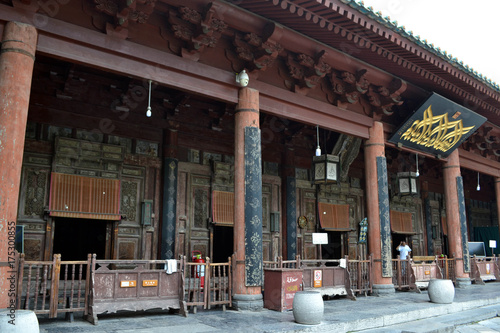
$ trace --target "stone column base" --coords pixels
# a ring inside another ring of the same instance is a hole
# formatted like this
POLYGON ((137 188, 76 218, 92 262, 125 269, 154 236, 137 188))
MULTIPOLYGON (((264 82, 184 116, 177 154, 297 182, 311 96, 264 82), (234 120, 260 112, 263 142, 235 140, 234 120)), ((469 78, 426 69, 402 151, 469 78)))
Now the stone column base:
POLYGON ((372 294, 377 296, 391 294, 395 293, 395 288, 393 284, 380 284, 378 285, 374 284, 372 290, 372 294))
POLYGON ((455 285, 456 288, 466 288, 470 286, 471 286, 471 279, 469 278, 456 278, 455 285))
POLYGON ((249 294, 233 294, 233 300, 232 305, 235 310, 240 310, 261 311, 263 308, 263 299, 262 294, 257 294, 253 295, 249 294))

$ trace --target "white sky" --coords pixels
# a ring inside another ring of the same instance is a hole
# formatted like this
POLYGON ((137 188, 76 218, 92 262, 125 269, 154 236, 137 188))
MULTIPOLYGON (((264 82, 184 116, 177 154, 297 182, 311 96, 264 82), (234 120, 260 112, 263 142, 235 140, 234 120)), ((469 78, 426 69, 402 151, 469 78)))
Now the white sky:
POLYGON ((389 16, 391 21, 397 20, 399 26, 405 26, 406 31, 412 31, 414 36, 419 35, 421 40, 426 39, 428 43, 432 43, 457 59, 498 84, 500 84, 500 39, 499 35, 500 29, 500 0, 369 0, 363 0, 365 7, 371 6, 375 12, 381 11, 382 17, 389 16))

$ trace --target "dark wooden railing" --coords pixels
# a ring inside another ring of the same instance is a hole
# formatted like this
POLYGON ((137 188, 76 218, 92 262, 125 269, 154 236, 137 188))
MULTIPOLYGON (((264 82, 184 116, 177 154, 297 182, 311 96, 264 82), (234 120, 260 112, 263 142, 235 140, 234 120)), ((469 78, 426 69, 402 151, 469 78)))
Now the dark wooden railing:
POLYGON ((410 289, 415 290, 417 289, 415 283, 415 277, 414 272, 411 266, 411 261, 409 257, 405 260, 397 259, 392 259, 392 272, 393 270, 392 280, 394 285, 397 290, 410 289))
MULTIPOLYGON (((303 270, 303 289, 313 288, 314 274, 314 270, 321 270, 322 280, 322 288, 345 288, 345 292, 340 294, 345 294, 354 299, 354 294, 368 293, 372 291, 373 281, 372 271, 373 263, 373 259, 371 256, 365 260, 351 260, 346 256, 343 262, 344 267, 340 267, 341 259, 330 259, 320 260, 316 259, 310 260, 301 260, 299 255, 295 260, 283 260, 279 256, 276 261, 264 261, 264 268, 284 268, 299 269, 303 270)), ((336 292, 332 289, 334 294, 336 292)))
POLYGON ((182 279, 182 273, 184 269, 184 264, 182 260, 174 260, 175 268, 168 272, 167 267, 167 261, 163 260, 97 260, 95 253, 92 257, 89 311, 87 320, 97 325, 97 315, 105 312, 112 313, 122 310, 135 311, 157 308, 166 309, 181 309, 181 314, 185 309, 181 301, 183 296, 182 279))
POLYGON ((20 254, 18 263, 17 308, 31 310, 38 314, 48 314, 49 318, 56 318, 58 313, 65 313, 82 312, 87 316, 88 306, 89 284, 91 258, 89 254, 87 261, 61 261, 61 255, 55 254, 52 261, 25 261, 24 254, 20 254))
POLYGON ((373 291, 373 273, 372 269, 373 265, 373 257, 371 254, 368 259, 363 260, 359 258, 356 260, 351 260, 346 257, 350 281, 350 285, 352 290, 355 294, 364 294, 365 296, 373 291))
POLYGON ((495 256, 491 257, 479 257, 473 256, 471 259, 471 279, 474 283, 479 284, 485 284, 484 280, 485 281, 489 281, 494 280, 500 281, 500 275, 498 263, 498 257, 495 256))
MULTIPOLYGON (((211 263, 210 258, 206 258, 204 262, 185 262, 185 268, 183 276, 184 294, 184 301, 185 305, 191 307, 195 314, 199 305, 205 309, 209 309, 213 306, 222 306, 225 312, 227 305, 232 307, 232 258, 230 257, 226 263, 211 263)), ((183 257, 185 261, 187 257, 183 257)))

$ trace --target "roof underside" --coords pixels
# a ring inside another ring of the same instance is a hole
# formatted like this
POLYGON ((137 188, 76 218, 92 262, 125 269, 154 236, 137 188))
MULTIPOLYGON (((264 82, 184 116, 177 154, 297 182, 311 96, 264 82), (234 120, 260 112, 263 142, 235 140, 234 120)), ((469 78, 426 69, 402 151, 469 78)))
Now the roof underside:
POLYGON ((392 74, 430 92, 436 92, 458 103, 463 104, 486 117, 494 124, 500 125, 500 92, 497 87, 475 75, 468 74, 467 69, 430 46, 426 46, 403 30, 393 26, 379 15, 353 1, 307 0, 254 0, 250 1, 229 1, 245 9, 290 28, 392 74))

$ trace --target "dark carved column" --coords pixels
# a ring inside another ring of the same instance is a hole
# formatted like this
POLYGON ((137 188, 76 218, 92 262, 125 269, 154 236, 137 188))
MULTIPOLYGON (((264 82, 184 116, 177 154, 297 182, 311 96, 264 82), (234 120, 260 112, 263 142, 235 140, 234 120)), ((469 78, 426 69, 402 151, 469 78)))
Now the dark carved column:
POLYGON ((282 185, 283 191, 282 202, 284 214, 282 237, 283 241, 282 246, 282 252, 284 257, 288 260, 294 260, 297 254, 297 234, 296 199, 296 189, 295 168, 294 164, 295 152, 291 143, 287 143, 284 155, 284 161, 282 171, 282 185))
POLYGON ((287 225, 286 232, 287 260, 294 260, 296 256, 297 252, 297 224, 296 209, 297 205, 296 200, 296 181, 295 177, 287 177, 286 180, 286 227, 287 225))
POLYGON ((161 235, 161 250, 160 259, 172 259, 176 257, 175 249, 176 229, 177 190, 178 170, 177 147, 178 137, 177 132, 178 124, 172 122, 171 125, 164 135, 164 149, 163 172, 163 203, 161 235))
POLYGON ((432 220, 432 210, 429 197, 428 190, 428 182, 426 181, 422 183, 422 197, 424 200, 425 222, 426 227, 427 247, 427 255, 434 255, 433 241, 432 220))

